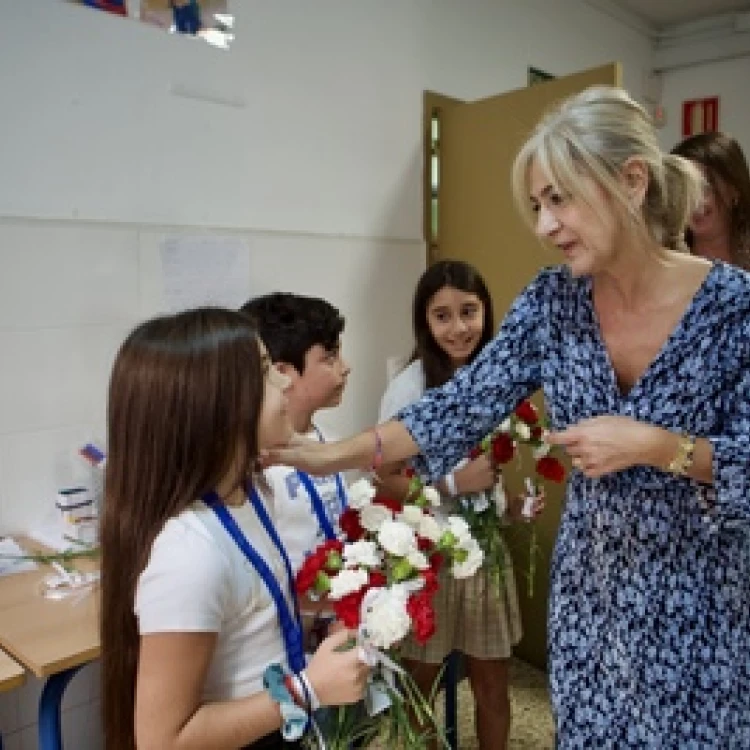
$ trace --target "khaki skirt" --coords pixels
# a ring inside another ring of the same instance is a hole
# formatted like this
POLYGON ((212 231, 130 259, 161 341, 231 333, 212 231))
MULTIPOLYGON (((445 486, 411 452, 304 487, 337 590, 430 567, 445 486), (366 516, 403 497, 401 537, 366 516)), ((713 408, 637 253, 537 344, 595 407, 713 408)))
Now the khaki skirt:
POLYGON ((469 656, 482 659, 510 658, 513 646, 521 640, 522 630, 515 580, 509 553, 508 564, 499 584, 483 566, 472 578, 456 580, 451 575, 448 566, 444 566, 439 576, 439 589, 433 600, 436 616, 436 632, 426 645, 421 646, 410 637, 403 642, 400 652, 402 657, 429 664, 440 664, 451 651, 457 650, 469 656))

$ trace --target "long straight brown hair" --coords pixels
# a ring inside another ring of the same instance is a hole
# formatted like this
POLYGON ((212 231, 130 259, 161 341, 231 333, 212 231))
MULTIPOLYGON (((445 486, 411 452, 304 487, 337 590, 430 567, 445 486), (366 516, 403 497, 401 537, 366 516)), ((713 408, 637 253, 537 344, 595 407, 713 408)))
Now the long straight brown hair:
POLYGON ((101 533, 102 566, 101 593, 102 705, 105 742, 108 750, 132 750, 135 746, 135 689, 139 647, 139 630, 133 607, 137 582, 146 565, 154 539, 165 524, 237 468, 239 477, 249 476, 258 454, 258 427, 263 395, 263 379, 258 338, 250 319, 238 312, 216 308, 204 308, 151 320, 137 327, 127 338, 115 359, 108 394, 108 437, 104 508, 101 533))
POLYGON ((483 305, 483 328, 480 340, 468 359, 470 363, 494 336, 494 315, 492 301, 489 291, 480 273, 469 263, 458 260, 441 260, 428 267, 417 283, 412 306, 412 321, 415 340, 415 346, 410 362, 420 359, 423 367, 426 388, 429 389, 443 385, 453 376, 454 368, 449 356, 436 342, 430 329, 427 312, 433 297, 444 288, 448 287, 467 293, 476 295, 483 305))
MULTIPOLYGON (((680 155, 704 167, 706 171, 706 178, 716 197, 717 202, 727 211, 730 223, 730 252, 733 262, 746 270, 750 270, 750 168, 741 147, 735 138, 720 132, 709 132, 695 135, 683 140, 673 149, 673 153, 680 155), (725 206, 726 201, 717 183, 717 177, 736 193, 734 201, 725 206)), ((692 247, 694 243, 691 231, 687 229, 686 236, 688 246, 692 247)))

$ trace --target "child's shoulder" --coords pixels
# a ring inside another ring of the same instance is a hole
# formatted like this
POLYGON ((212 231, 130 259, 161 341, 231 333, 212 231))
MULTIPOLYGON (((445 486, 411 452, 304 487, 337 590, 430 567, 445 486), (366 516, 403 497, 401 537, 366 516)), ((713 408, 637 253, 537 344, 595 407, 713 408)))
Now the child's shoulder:
POLYGON ((425 383, 424 372, 421 360, 417 359, 412 362, 393 378, 388 385, 381 401, 380 416, 381 422, 391 419, 399 410, 421 398, 425 390, 425 383))

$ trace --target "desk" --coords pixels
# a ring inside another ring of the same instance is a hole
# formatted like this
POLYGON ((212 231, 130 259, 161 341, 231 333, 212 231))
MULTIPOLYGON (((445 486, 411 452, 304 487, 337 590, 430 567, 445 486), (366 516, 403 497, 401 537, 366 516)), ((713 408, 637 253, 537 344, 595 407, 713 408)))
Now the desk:
MULTIPOLYGON (((61 750, 60 705, 65 688, 78 669, 99 656, 98 593, 90 593, 82 599, 75 597, 59 600, 47 599, 40 594, 42 580, 54 572, 49 566, 39 565, 35 570, 14 574, 0 578, 0 647, 6 651, 24 667, 46 682, 39 704, 39 750, 61 750)), ((83 572, 96 570, 98 562, 87 559, 75 560, 75 567, 83 572)), ((21 538, 17 540, 22 548, 31 552, 46 551, 39 544, 27 539, 21 538)))

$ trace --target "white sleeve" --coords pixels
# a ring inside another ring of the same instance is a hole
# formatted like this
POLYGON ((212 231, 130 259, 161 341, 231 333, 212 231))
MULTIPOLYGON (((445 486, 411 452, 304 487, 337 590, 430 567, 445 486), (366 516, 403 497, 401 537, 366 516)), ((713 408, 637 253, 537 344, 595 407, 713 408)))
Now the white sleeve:
POLYGON ((176 525, 171 521, 154 542, 148 563, 138 581, 135 599, 135 610, 141 634, 164 632, 221 632, 230 597, 231 565, 210 538, 188 527, 176 525))
POLYGON ((423 376, 420 362, 414 362, 393 379, 389 384, 381 400, 379 418, 380 424, 393 418, 398 411, 420 399, 424 392, 423 376))

